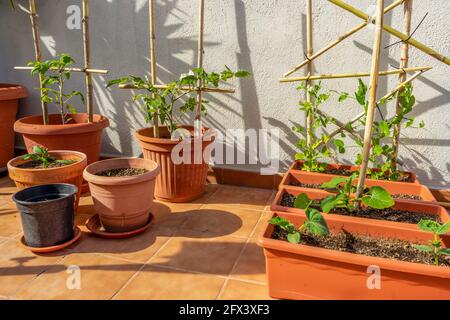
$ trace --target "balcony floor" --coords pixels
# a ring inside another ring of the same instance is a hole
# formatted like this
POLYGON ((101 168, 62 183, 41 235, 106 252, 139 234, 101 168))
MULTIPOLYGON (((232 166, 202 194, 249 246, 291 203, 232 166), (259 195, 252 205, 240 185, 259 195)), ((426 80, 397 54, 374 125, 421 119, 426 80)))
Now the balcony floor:
POLYGON ((107 240, 90 235, 83 224, 94 212, 91 198, 87 193, 82 197, 76 219, 83 232, 82 238, 75 244, 63 251, 51 254, 37 255, 23 249, 18 241, 22 235, 20 217, 10 196, 17 190, 8 178, 0 178, 0 298, 7 299, 268 299, 263 251, 256 244, 256 239, 269 215, 268 205, 275 193, 270 190, 245 188, 232 186, 208 185, 206 194, 200 200, 183 204, 156 203, 153 212, 155 216, 154 224, 144 234, 125 240, 107 240), (71 276, 67 271, 68 266, 78 266, 81 270, 81 288, 73 290, 66 288, 71 276))

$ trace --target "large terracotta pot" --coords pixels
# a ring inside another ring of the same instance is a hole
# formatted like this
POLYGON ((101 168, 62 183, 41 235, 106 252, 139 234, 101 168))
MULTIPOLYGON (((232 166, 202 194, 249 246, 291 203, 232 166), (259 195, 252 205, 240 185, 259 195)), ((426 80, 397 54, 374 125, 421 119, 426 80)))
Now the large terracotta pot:
MULTIPOLYGON (((268 280, 269 294, 272 298, 285 299, 383 299, 391 300, 398 299, 427 299, 431 300, 444 299, 450 299, 450 267, 441 267, 361 255, 290 243, 270 238, 275 227, 267 224, 263 232, 258 239, 258 245, 264 248, 268 280), (369 270, 369 266, 380 267, 381 289, 368 288, 369 277, 374 273, 369 270)), ((339 232, 343 230, 355 234, 363 234, 378 237, 399 239, 419 243, 425 243, 433 238, 431 234, 415 230, 378 226, 370 233, 361 231, 358 224, 350 221, 343 224, 327 219, 331 232, 339 232)), ((274 213, 287 219, 298 227, 304 222, 305 218, 301 216, 288 216, 283 213, 274 213)), ((447 235, 443 239, 444 246, 450 247, 450 239, 447 235)))
POLYGON ((23 160, 19 157, 10 160, 7 165, 9 173, 9 177, 14 181, 18 189, 21 190, 29 187, 48 184, 59 184, 63 183, 75 185, 78 189, 78 193, 75 202, 75 209, 77 208, 81 192, 81 187, 83 180, 83 171, 87 164, 87 159, 85 154, 79 152, 69 151, 50 151, 49 154, 59 160, 77 160, 77 162, 70 165, 60 167, 43 169, 33 169, 19 168, 18 166, 28 161, 27 160, 23 160))
POLYGON ((14 132, 13 127, 16 120, 16 116, 18 109, 18 100, 27 97, 28 95, 26 88, 18 85, 0 83, 0 171, 4 168, 9 160, 13 158, 14 154, 14 132))
POLYGON ((104 228, 109 232, 128 232, 139 228, 148 223, 153 202, 156 178, 160 171, 158 164, 154 161, 137 158, 119 158, 101 161, 88 165, 83 173, 84 178, 88 183, 94 203, 94 209, 99 215, 104 228), (149 170, 147 172, 138 176, 115 177, 107 177, 95 175, 98 173, 107 170, 122 168, 137 168, 149 170))
MULTIPOLYGON (((209 139, 193 139, 189 142, 191 151, 189 155, 186 155, 190 163, 185 163, 175 164, 172 158, 172 152, 174 148, 179 147, 180 140, 170 140, 168 131, 166 127, 160 127, 161 136, 169 138, 154 138, 153 132, 153 128, 146 128, 137 131, 136 136, 143 150, 144 158, 152 160, 158 163, 161 168, 161 175, 157 178, 155 196, 159 200, 171 202, 187 202, 195 199, 199 197, 204 193, 208 169, 208 163, 212 152, 206 148, 214 142, 214 135, 209 139), (194 159, 200 160, 195 163, 194 159)), ((193 128, 186 125, 184 128, 192 132, 193 128)))
POLYGON ((44 126, 42 116, 31 116, 19 119, 14 125, 14 130, 18 133, 22 134, 28 152, 32 152, 33 148, 37 145, 42 146, 50 150, 59 150, 68 149, 84 153, 87 157, 88 164, 92 163, 99 160, 103 129, 109 127, 109 121, 106 117, 99 115, 94 115, 94 122, 88 123, 88 115, 84 113, 67 116, 72 119, 69 124, 62 125, 60 115, 56 114, 49 115, 49 124, 44 126))
MULTIPOLYGON (((281 203, 283 194, 287 192, 295 196, 303 193, 307 194, 310 199, 324 199, 331 193, 321 190, 294 187, 285 187, 280 189, 271 205, 271 211, 282 212, 289 216, 305 216, 305 211, 302 209, 282 206, 281 203)), ((379 226, 388 226, 407 229, 417 230, 417 225, 408 223, 363 218, 331 213, 323 213, 327 220, 343 224, 347 222, 352 222, 359 223, 363 232, 375 229, 379 226)), ((426 213, 435 216, 439 216, 440 220, 445 223, 450 221, 450 216, 446 209, 436 204, 429 202, 422 202, 413 200, 397 199, 393 208, 405 211, 418 212, 426 213)))

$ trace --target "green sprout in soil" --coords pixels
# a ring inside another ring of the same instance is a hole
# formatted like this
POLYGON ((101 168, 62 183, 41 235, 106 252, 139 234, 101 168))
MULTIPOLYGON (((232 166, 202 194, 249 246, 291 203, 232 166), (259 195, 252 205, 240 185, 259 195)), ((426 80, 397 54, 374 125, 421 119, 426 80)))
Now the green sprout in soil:
POLYGON ((414 248, 421 251, 428 252, 432 252, 434 256, 434 264, 438 267, 440 257, 444 255, 446 256, 450 256, 450 248, 442 248, 442 241, 439 236, 447 233, 450 229, 450 221, 444 224, 440 224, 434 221, 428 220, 422 220, 417 224, 420 230, 433 233, 433 240, 429 240, 429 245, 413 245, 414 248))
POLYGON ((51 165, 55 163, 62 165, 68 165, 72 164, 76 162, 76 160, 58 160, 53 157, 48 153, 48 149, 39 146, 35 146, 32 153, 24 155, 21 159, 27 161, 29 160, 37 162, 43 166, 44 168, 48 168, 51 165))

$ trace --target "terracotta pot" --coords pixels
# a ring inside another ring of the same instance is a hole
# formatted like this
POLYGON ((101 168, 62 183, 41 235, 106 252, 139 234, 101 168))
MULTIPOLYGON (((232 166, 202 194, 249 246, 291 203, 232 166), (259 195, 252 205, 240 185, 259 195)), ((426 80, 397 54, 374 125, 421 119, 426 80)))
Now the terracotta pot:
MULTIPOLYGON (((441 267, 361 255, 302 245, 294 244, 279 240, 271 239, 274 226, 267 224, 263 232, 258 239, 258 245, 264 248, 268 280, 269 294, 272 298, 285 299, 401 299, 450 299, 450 267, 441 267), (380 268, 381 283, 381 289, 369 289, 370 277, 374 273, 369 270, 369 266, 376 266, 380 268)), ((375 237, 393 238, 420 243, 425 243, 433 238, 431 234, 420 231, 379 225, 370 232, 361 232, 359 222, 349 222, 341 223, 327 219, 330 230, 335 233, 343 230, 355 234, 363 234, 375 237)), ((288 219, 298 227, 303 223, 305 218, 301 216, 288 216, 282 213, 274 213, 288 219)), ((449 236, 443 236, 443 242, 446 247, 450 247, 450 240, 449 236)))
POLYGON ((16 116, 18 109, 18 103, 19 99, 27 97, 28 95, 26 88, 18 85, 0 83, 0 169, 4 168, 9 160, 13 158, 14 154, 14 132, 13 127, 16 120, 16 116))
POLYGON ((150 217, 150 211, 153 203, 156 178, 160 171, 158 164, 153 161, 137 158, 119 158, 96 162, 86 167, 83 175, 85 180, 89 182, 89 186, 94 203, 95 210, 99 215, 104 228, 109 232, 128 232, 139 228, 147 224, 150 217), (116 177, 110 177, 98 176, 95 174, 102 171, 121 168, 137 168, 146 169, 149 171, 138 176, 116 177))
MULTIPOLYGON (((277 194, 271 205, 271 210, 273 211, 285 213, 290 216, 305 216, 305 211, 301 209, 281 206, 282 195, 287 192, 296 196, 302 193, 307 194, 310 199, 323 199, 331 193, 321 190, 293 187, 283 187, 277 194)), ((327 220, 343 224, 343 223, 355 221, 361 223, 363 232, 367 232, 367 230, 371 230, 380 226, 389 226, 415 230, 417 230, 417 225, 415 224, 397 222, 364 218, 331 213, 323 213, 327 220)), ((450 221, 450 216, 445 208, 429 202, 423 202, 412 200, 397 199, 393 208, 406 211, 427 213, 427 214, 439 216, 442 222, 446 222, 450 221)))
POLYGON ((99 160, 103 129, 109 127, 109 120, 101 115, 94 115, 94 122, 87 123, 88 115, 84 113, 79 114, 69 115, 72 119, 70 124, 62 125, 60 115, 56 114, 49 115, 49 125, 43 125, 43 121, 42 116, 31 116, 19 119, 14 125, 14 130, 18 133, 22 134, 28 152, 32 152, 33 148, 37 145, 45 147, 50 150, 59 150, 68 149, 84 153, 87 157, 88 164, 92 163, 99 160))
MULTIPOLYGON (((205 187, 211 150, 206 150, 208 146, 214 142, 214 135, 209 140, 203 139, 193 139, 187 143, 191 150, 190 154, 180 153, 189 159, 188 163, 175 164, 172 158, 172 152, 176 147, 180 147, 180 141, 167 138, 153 138, 153 128, 146 128, 137 131, 136 136, 143 150, 143 155, 145 159, 149 159, 158 163, 161 168, 161 175, 157 178, 155 196, 159 200, 171 202, 187 202, 193 200, 202 196, 205 191, 205 187), (198 160, 195 164, 194 158, 198 160), (200 156, 205 153, 204 157, 200 156)), ((170 136, 166 127, 160 127, 161 136, 170 136)), ((192 132, 194 127, 184 126, 184 128, 192 132)))
MULTIPOLYGON (((423 199, 421 201, 437 202, 435 198, 427 187, 419 184, 411 183, 392 183, 381 180, 375 180, 367 179, 365 183, 367 187, 380 186, 387 190, 391 194, 399 194, 419 196, 423 199)), ((281 184, 280 184, 279 188, 286 187, 296 187, 291 183, 319 184, 320 185, 331 180, 333 178, 328 175, 309 173, 296 170, 291 170, 286 173, 281 184)), ((356 185, 358 181, 355 178, 354 184, 356 185)), ((314 189, 318 191, 322 189, 314 189)))
POLYGON ((49 154, 59 160, 77 160, 77 162, 70 165, 60 167, 43 169, 33 169, 19 168, 18 166, 28 161, 22 160, 22 156, 10 160, 7 165, 10 178, 14 181, 19 190, 38 185, 55 184, 60 184, 62 183, 75 185, 78 189, 78 191, 75 203, 75 209, 77 208, 81 192, 81 187, 83 179, 83 171, 87 164, 86 155, 80 152, 68 151, 50 151, 49 154))

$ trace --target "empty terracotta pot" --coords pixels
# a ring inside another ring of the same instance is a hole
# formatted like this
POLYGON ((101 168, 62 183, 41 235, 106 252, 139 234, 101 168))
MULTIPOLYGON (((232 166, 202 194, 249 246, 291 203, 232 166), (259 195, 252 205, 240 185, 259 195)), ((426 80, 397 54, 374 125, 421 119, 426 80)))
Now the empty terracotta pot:
POLYGON ((139 228, 145 225, 148 221, 150 217, 150 213, 153 203, 156 178, 160 171, 158 164, 154 161, 137 158, 119 158, 96 162, 86 167, 83 175, 85 180, 88 181, 94 203, 95 211, 99 214, 102 224, 107 232, 128 232, 139 228), (112 177, 99 176, 95 174, 112 169, 121 169, 123 168, 135 168, 148 170, 146 173, 134 176, 112 177))
POLYGON ((0 169, 4 168, 9 160, 13 158, 14 154, 14 132, 13 127, 16 120, 16 116, 18 109, 18 103, 19 99, 27 97, 28 95, 26 88, 18 85, 0 83, 0 169))
POLYGON ((77 195, 75 202, 75 209, 77 208, 81 192, 81 187, 83 180, 83 171, 87 164, 86 155, 82 153, 73 151, 50 151, 49 155, 59 160, 76 160, 77 162, 66 166, 51 168, 41 169, 19 168, 19 166, 29 161, 30 160, 22 160, 22 156, 10 160, 7 165, 10 178, 14 181, 17 187, 20 190, 30 187, 39 185, 65 183, 74 185, 78 188, 77 195))
MULTIPOLYGON (((169 133, 166 127, 161 127, 160 131, 162 138, 154 138, 153 128, 146 128, 137 131, 136 136, 143 150, 143 158, 152 160, 159 164, 161 168, 161 175, 157 178, 155 196, 159 200, 170 202, 187 202, 193 200, 202 196, 205 190, 206 179, 209 167, 208 164, 211 154, 211 150, 206 149, 214 142, 214 135, 207 139, 192 139, 190 142, 190 150, 189 154, 180 153, 180 155, 190 160, 183 163, 177 164, 172 160, 172 152, 181 142, 178 140, 171 140, 169 133), (193 161, 198 158, 201 161, 193 161)), ((183 128, 192 132, 194 127, 184 126, 183 128)))

